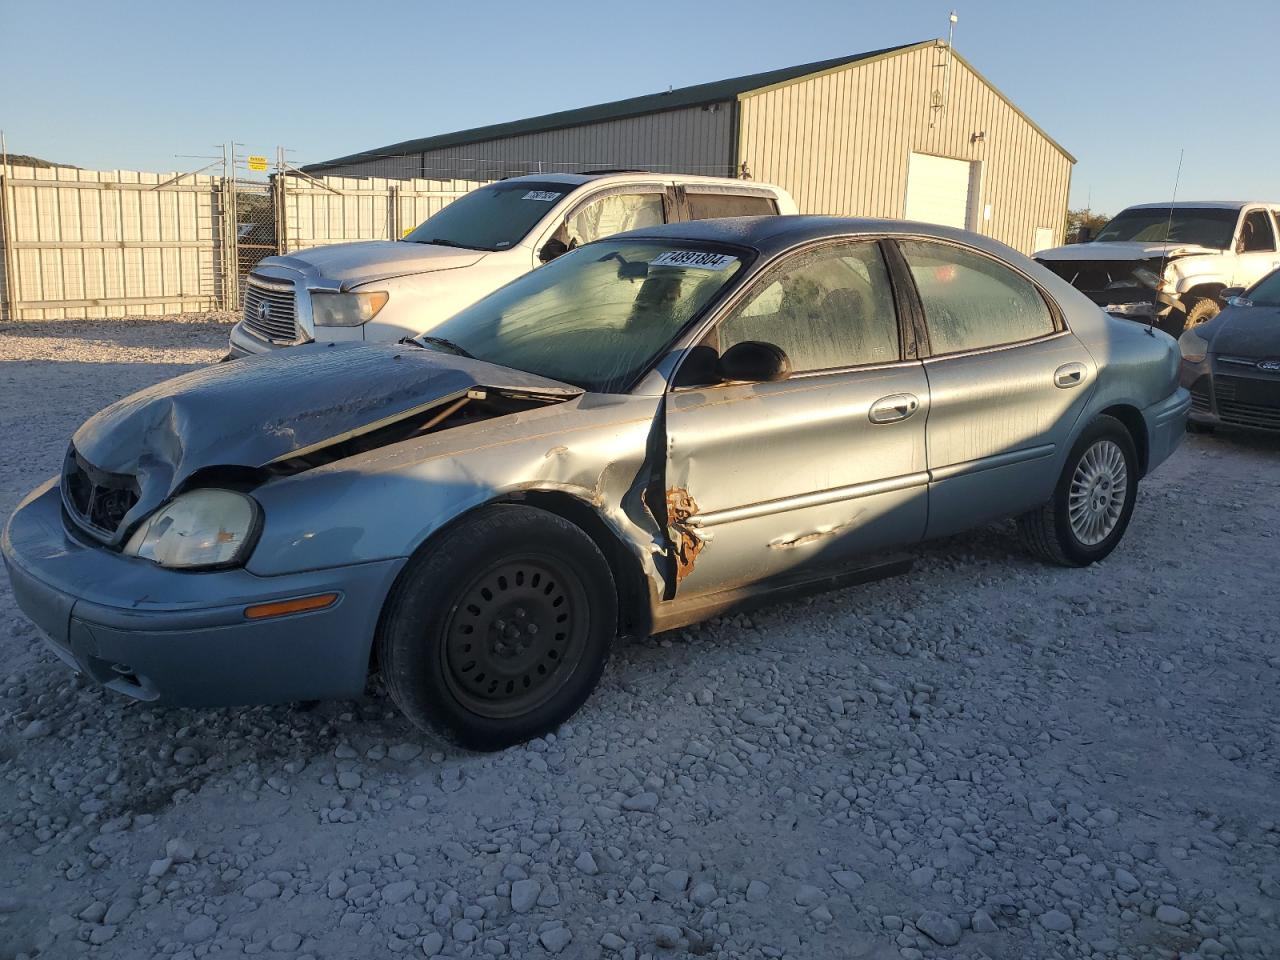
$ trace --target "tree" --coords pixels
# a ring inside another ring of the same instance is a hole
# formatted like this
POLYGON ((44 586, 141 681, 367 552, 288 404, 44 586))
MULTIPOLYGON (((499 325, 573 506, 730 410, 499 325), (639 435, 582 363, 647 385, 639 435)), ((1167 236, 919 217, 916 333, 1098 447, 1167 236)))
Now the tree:
POLYGON ((1086 228, 1092 237, 1111 219, 1109 215, 1096 213, 1086 209, 1068 210, 1066 221, 1066 234, 1068 242, 1076 242, 1076 236, 1081 228, 1086 228))

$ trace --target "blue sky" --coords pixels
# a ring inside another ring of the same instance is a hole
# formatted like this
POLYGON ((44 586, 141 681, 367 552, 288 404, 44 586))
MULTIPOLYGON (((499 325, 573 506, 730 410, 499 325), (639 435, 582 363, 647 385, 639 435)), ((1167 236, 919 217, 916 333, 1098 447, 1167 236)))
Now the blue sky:
POLYGON ((235 138, 251 152, 273 155, 277 143, 290 148, 293 163, 315 161, 387 143, 943 35, 952 5, 959 11, 955 48, 1077 157, 1071 203, 1113 213, 1127 203, 1167 199, 1183 147, 1182 198, 1257 197, 1280 200, 1280 124, 1275 123, 1280 76, 1280 3, 1275 0, 1116 0, 1050 4, 1039 0, 896 0, 825 2, 741 0, 734 3, 449 3, 367 0, 361 3, 151 0, 39 3, 0 0, 0 123, 11 150, 92 168, 188 169, 199 163, 175 155, 208 153, 215 144, 235 138))

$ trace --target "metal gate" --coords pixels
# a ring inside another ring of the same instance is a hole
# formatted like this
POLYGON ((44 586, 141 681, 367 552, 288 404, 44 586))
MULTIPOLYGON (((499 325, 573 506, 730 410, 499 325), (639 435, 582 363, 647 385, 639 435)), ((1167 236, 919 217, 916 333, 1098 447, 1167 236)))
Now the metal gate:
POLYGON ((226 224, 222 234, 226 248, 224 254, 227 260, 229 278, 234 278, 233 296, 228 299, 228 306, 237 310, 242 306, 246 277, 261 260, 279 252, 277 229, 278 196, 273 182, 255 181, 229 178, 224 183, 223 191, 226 214, 226 224))

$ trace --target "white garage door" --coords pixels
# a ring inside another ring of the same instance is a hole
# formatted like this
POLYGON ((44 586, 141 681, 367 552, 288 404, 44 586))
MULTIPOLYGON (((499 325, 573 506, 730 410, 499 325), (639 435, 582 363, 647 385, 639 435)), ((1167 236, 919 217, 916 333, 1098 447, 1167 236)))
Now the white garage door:
POLYGON ((973 166, 971 162, 911 152, 909 159, 908 180, 905 207, 905 219, 965 228, 970 227, 971 191, 973 166))

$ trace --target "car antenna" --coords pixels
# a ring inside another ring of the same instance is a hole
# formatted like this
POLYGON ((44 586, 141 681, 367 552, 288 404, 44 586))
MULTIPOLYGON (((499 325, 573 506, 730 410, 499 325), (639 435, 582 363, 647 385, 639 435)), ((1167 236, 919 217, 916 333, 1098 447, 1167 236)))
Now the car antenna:
MULTIPOLYGON (((1176 201, 1185 151, 1183 147, 1180 151, 1173 188, 1172 198, 1170 202, 1166 233, 1158 275, 1160 282, 1164 283, 1164 274, 1167 263, 1170 241, 1169 237, 1171 230, 1174 208, 1176 201)), ((1154 336, 1153 332, 1155 317, 1154 310, 1149 316, 1147 334, 1154 336)))

